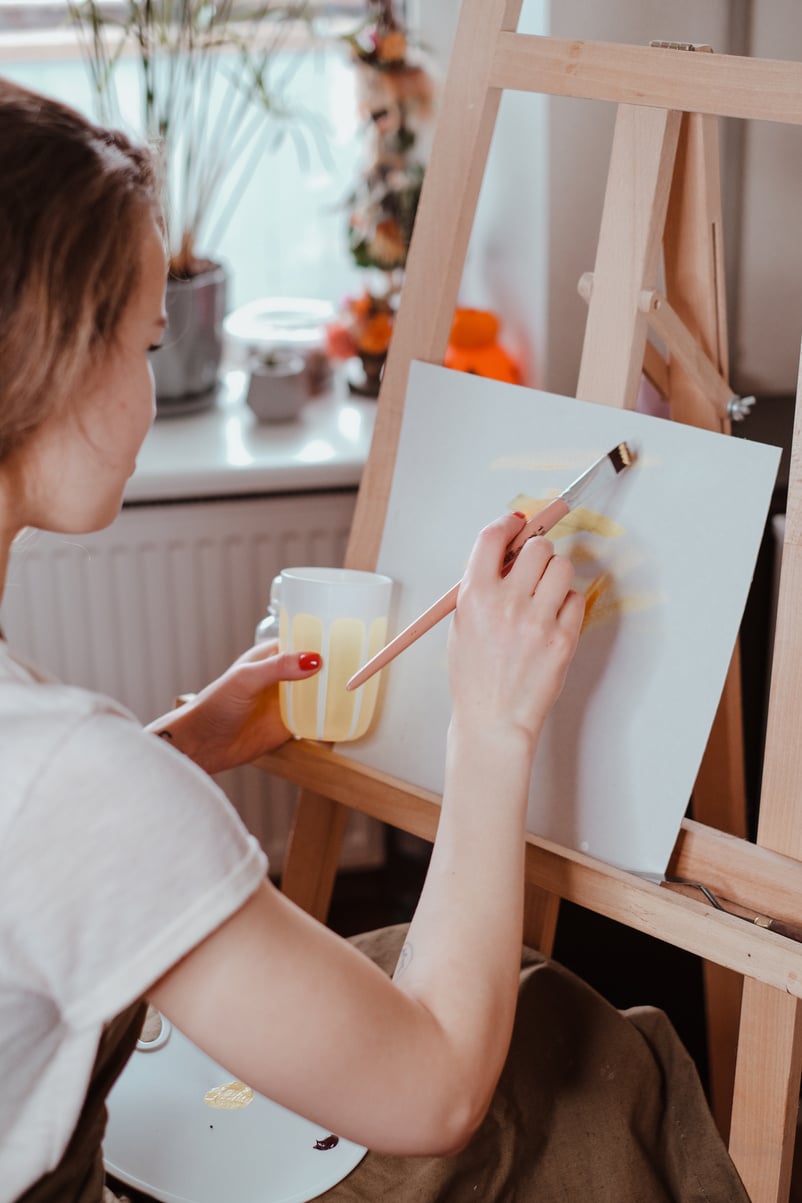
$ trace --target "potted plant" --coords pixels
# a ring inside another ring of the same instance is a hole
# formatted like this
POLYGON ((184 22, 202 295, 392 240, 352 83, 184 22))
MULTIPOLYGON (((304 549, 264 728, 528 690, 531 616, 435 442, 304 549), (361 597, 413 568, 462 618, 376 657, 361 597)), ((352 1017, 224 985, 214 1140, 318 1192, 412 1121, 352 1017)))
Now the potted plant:
MULTIPOLYGON (((226 271, 210 251, 232 213, 243 188, 269 142, 287 131, 299 135, 299 120, 286 101, 290 64, 278 58, 297 22, 306 19, 304 2, 262 3, 252 7, 225 0, 67 0, 81 36, 102 122, 119 125, 118 70, 125 58, 134 57, 140 86, 142 134, 160 147, 169 256, 167 298, 168 334, 164 346, 152 359, 159 407, 186 408, 213 401, 222 347, 222 324, 225 311, 226 271)), ((313 128, 307 114, 304 118, 306 132, 313 128)))

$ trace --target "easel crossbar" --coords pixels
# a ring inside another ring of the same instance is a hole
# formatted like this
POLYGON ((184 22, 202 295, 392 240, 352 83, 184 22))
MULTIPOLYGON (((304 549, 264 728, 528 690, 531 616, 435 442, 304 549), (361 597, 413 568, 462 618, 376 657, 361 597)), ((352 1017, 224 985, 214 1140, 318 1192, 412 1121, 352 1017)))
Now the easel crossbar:
MULTIPOLYGON (((527 838, 526 881, 645 933, 793 995, 802 998, 802 945, 648 881, 529 834, 527 838)), ((349 761, 321 745, 288 744, 258 762, 259 767, 306 789, 430 841, 434 839, 439 815, 439 796, 349 761)), ((790 900, 802 898, 802 863, 705 826, 686 822, 681 831, 671 869, 756 911, 798 922, 802 921, 799 902, 792 908, 790 900)))
POLYGON ((725 117, 748 118, 802 125, 802 63, 781 60, 749 59, 726 55, 694 53, 670 48, 559 39, 501 31, 498 37, 488 82, 496 88, 710 114, 725 117))

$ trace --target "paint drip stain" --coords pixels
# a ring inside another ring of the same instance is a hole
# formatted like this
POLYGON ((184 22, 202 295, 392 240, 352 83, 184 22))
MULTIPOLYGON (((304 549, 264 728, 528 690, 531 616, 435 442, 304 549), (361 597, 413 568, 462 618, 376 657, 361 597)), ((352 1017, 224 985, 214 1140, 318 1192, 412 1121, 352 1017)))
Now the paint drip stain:
POLYGON ((210 1089, 204 1096, 204 1101, 207 1106, 217 1109, 231 1110, 242 1109, 250 1105, 255 1097, 254 1092, 250 1087, 239 1081, 232 1081, 210 1089))
MULTIPOLYGON (((607 538, 617 538, 625 534, 625 527, 602 514, 584 507, 580 506, 571 511, 548 532, 548 538, 554 541, 579 533, 595 534, 607 538)), ((541 511, 553 498, 533 498, 520 493, 509 504, 509 509, 524 513, 528 519, 541 511)))

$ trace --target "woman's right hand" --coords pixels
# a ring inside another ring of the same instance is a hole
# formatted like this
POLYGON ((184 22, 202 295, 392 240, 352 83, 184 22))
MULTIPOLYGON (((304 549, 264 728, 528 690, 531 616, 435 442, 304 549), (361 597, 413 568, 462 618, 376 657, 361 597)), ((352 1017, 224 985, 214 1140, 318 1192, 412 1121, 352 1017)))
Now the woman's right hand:
POLYGON ((555 554, 553 544, 543 536, 530 539, 522 548, 510 572, 502 578, 501 565, 508 544, 521 530, 525 520, 518 514, 509 514, 483 529, 476 540, 460 588, 456 612, 449 638, 449 673, 455 722, 478 734, 511 729, 525 733, 534 746, 546 716, 559 695, 578 642, 584 611, 584 598, 572 589, 573 568, 569 559, 555 554))

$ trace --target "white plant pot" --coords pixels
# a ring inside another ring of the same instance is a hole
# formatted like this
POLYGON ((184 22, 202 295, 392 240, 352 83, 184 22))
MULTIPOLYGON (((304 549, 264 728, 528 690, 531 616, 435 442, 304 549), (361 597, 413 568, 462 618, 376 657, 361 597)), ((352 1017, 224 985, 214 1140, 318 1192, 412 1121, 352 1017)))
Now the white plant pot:
POLYGON ((223 323, 226 307, 227 272, 223 266, 216 264, 192 279, 168 279, 166 294, 167 328, 162 345, 151 357, 156 387, 157 409, 161 412, 184 408, 198 409, 204 402, 213 404, 223 347, 223 323))

